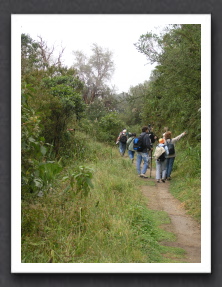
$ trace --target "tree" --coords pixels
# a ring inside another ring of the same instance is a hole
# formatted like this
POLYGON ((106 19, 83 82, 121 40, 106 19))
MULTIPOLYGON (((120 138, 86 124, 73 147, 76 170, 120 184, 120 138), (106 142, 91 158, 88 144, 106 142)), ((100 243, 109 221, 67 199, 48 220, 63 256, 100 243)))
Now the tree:
POLYGON ((129 94, 128 98, 127 99, 129 109, 129 113, 131 114, 128 121, 126 119, 126 123, 129 125, 131 125, 140 124, 142 121, 142 112, 145 101, 145 98, 149 89, 149 81, 145 81, 143 84, 139 84, 133 87, 130 87, 129 94))
POLYGON ((118 113, 114 112, 110 112, 101 118, 98 124, 99 124, 99 128, 98 131, 102 140, 111 143, 109 142, 113 142, 114 143, 118 135, 120 130, 122 130, 124 123, 120 118, 118 113))
POLYGON ((65 48, 61 47, 61 51, 59 51, 59 53, 57 57, 54 56, 55 48, 54 46, 50 47, 49 48, 46 42, 45 42, 41 36, 38 36, 39 41, 34 41, 30 36, 26 34, 22 34, 21 37, 21 54, 22 74, 24 74, 30 72, 37 69, 38 70, 46 70, 52 66, 57 67, 61 67, 62 63, 62 56, 65 49, 65 48))
POLYGON ((60 52, 58 58, 54 57, 54 47, 49 48, 44 40, 40 37, 38 42, 36 42, 26 35, 22 34, 22 86, 26 87, 26 86, 33 90, 33 93, 24 93, 23 97, 26 96, 27 105, 39 115, 39 119, 41 130, 38 135, 44 137, 47 143, 53 144, 53 148, 57 157, 64 142, 64 134, 67 128, 67 125, 72 121, 79 120, 82 114, 85 109, 85 105, 82 99, 81 94, 83 88, 83 84, 77 76, 75 69, 64 67, 62 65, 61 59, 64 49, 60 52))
POLYGON ((43 79, 41 83, 42 91, 44 91, 44 100, 39 105, 39 109, 43 114, 42 118, 43 134, 47 141, 53 144, 56 155, 58 157, 60 148, 64 140, 64 134, 67 129, 67 126, 73 122, 80 120, 81 116, 85 109, 85 105, 82 99, 81 94, 82 89, 83 85, 81 81, 73 76, 68 74, 64 75, 59 74, 53 77, 47 77, 43 79))
POLYGON ((158 36, 148 33, 140 37, 139 41, 136 45, 137 49, 147 57, 152 62, 156 61, 157 65, 151 78, 151 83, 146 97, 147 105, 144 105, 143 113, 143 117, 152 116, 158 125, 163 122, 175 130, 180 129, 193 128, 193 136, 200 135, 200 113, 198 112, 201 102, 201 29, 200 25, 186 24, 188 25, 172 25, 165 30, 165 33, 158 36))
POLYGON ((21 37, 21 68, 22 76, 33 71, 34 69, 38 69, 40 66, 40 61, 39 44, 35 41, 28 35, 24 34, 22 34, 21 37))
POLYGON ((110 94, 112 90, 108 87, 107 83, 111 78, 113 74, 114 70, 114 64, 112 60, 112 53, 108 49, 104 49, 96 44, 92 44, 92 50, 93 54, 88 58, 82 51, 76 51, 72 53, 75 55, 75 60, 74 67, 78 72, 79 77, 85 84, 83 92, 83 98, 86 104, 90 104, 96 100, 94 99, 100 98, 104 98, 110 94))

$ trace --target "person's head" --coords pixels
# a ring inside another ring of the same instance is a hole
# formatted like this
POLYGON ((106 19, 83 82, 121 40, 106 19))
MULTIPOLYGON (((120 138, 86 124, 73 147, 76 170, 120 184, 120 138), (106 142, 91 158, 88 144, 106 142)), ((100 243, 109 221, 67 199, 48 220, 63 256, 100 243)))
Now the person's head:
POLYGON ((160 138, 159 141, 160 144, 164 144, 164 142, 165 142, 163 138, 160 138))
POLYGON ((125 133, 128 131, 125 129, 124 128, 122 132, 125 133))
POLYGON ((136 137, 136 133, 132 133, 132 137, 136 137))
POLYGON ((153 130, 153 126, 152 128, 151 124, 148 125, 148 130, 151 131, 153 130))
POLYGON ((166 140, 169 139, 171 139, 172 134, 171 131, 169 131, 165 132, 165 136, 164 134, 166 140))
POLYGON ((142 127, 142 132, 148 132, 148 128, 149 127, 146 126, 142 127))

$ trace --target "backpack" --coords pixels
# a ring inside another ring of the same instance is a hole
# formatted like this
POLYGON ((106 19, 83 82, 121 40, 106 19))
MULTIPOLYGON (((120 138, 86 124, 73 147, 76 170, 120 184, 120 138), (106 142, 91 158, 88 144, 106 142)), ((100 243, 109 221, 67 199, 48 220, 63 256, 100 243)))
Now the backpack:
POLYGON ((150 132, 148 133, 152 144, 155 142, 154 133, 152 132, 150 132))
POLYGON ((133 143, 133 149, 136 151, 141 152, 143 149, 143 138, 145 134, 144 135, 140 135, 139 137, 134 138, 133 143))
POLYGON ((119 141, 122 143, 126 143, 127 142, 127 138, 126 134, 122 134, 120 137, 119 141))
POLYGON ((155 150, 154 157, 155 157, 157 161, 164 161, 166 157, 164 156, 166 156, 166 152, 164 148, 164 147, 157 146, 155 150))
POLYGON ((163 161, 167 158, 165 157, 166 153, 164 151, 157 160, 158 161, 163 161))
POLYGON ((132 150, 133 148, 133 143, 134 137, 133 137, 129 139, 128 138, 127 144, 127 148, 128 150, 132 150))
POLYGON ((171 155, 175 154, 175 150, 174 145, 172 142, 172 140, 169 140, 171 141, 166 143, 168 144, 166 144, 168 148, 169 154, 170 155, 171 155))

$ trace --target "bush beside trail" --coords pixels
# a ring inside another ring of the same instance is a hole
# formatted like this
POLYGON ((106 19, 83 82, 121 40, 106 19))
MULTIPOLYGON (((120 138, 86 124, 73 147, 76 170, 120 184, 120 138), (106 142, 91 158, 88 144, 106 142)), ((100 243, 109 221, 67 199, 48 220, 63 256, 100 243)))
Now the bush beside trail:
MULTIPOLYGON (((136 174, 135 167, 127 158, 121 158, 116 147, 111 147, 94 141, 88 137, 86 142, 86 135, 79 133, 74 136, 83 142, 85 153, 82 153, 80 159, 73 157, 70 164, 63 168, 54 181, 42 196, 32 195, 22 201, 22 262, 40 262, 44 263, 51 262, 69 263, 73 262, 98 263, 128 263, 139 262, 143 263, 176 262, 175 256, 182 257, 183 251, 161 245, 159 241, 166 241, 175 240, 175 236, 162 230, 157 226, 170 222, 166 212, 157 212, 149 210, 140 189, 141 181, 136 174), (164 256, 167 254, 173 254, 173 256, 164 256)), ((148 185, 154 183, 146 181, 148 185)))

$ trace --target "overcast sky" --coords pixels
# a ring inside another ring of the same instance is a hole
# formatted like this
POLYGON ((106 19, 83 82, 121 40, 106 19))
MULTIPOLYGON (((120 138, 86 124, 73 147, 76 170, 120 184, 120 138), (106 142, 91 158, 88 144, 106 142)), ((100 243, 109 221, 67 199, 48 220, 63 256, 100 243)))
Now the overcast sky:
POLYGON ((113 58, 115 65, 115 71, 110 84, 117 86, 118 92, 127 92, 131 86, 134 86, 149 79, 150 74, 154 66, 148 65, 146 57, 142 54, 138 52, 134 45, 142 34, 152 30, 155 25, 149 16, 138 15, 54 15, 21 15, 21 32, 30 35, 32 39, 36 39, 39 34, 48 44, 48 46, 54 46, 60 51, 61 47, 65 47, 63 58, 64 64, 69 66, 73 64, 75 58, 71 51, 80 50, 89 56, 91 53, 91 47, 94 42, 104 48, 106 48, 113 52, 113 58))
POLYGON ((19 19, 18 24, 21 29, 21 33, 25 33, 30 35, 32 39, 36 40, 38 35, 42 37, 47 43, 49 47, 54 45, 60 51, 62 45, 65 49, 63 56, 64 64, 68 66, 72 65, 74 61, 74 57, 71 51, 78 50, 82 50, 85 54, 90 55, 92 43, 95 43, 104 48, 107 48, 113 52, 113 58, 115 65, 115 72, 110 84, 117 86, 119 92, 127 92, 131 86, 134 86, 149 79, 150 73, 155 67, 147 63, 146 56, 138 52, 134 45, 139 39, 141 35, 151 31, 156 31, 157 26, 161 29, 168 24, 175 23, 189 22, 192 23, 193 19, 192 15, 151 15, 147 14, 123 15, 104 14, 84 15, 80 14, 60 15, 48 15, 35 14, 31 15, 14 15, 19 19))

